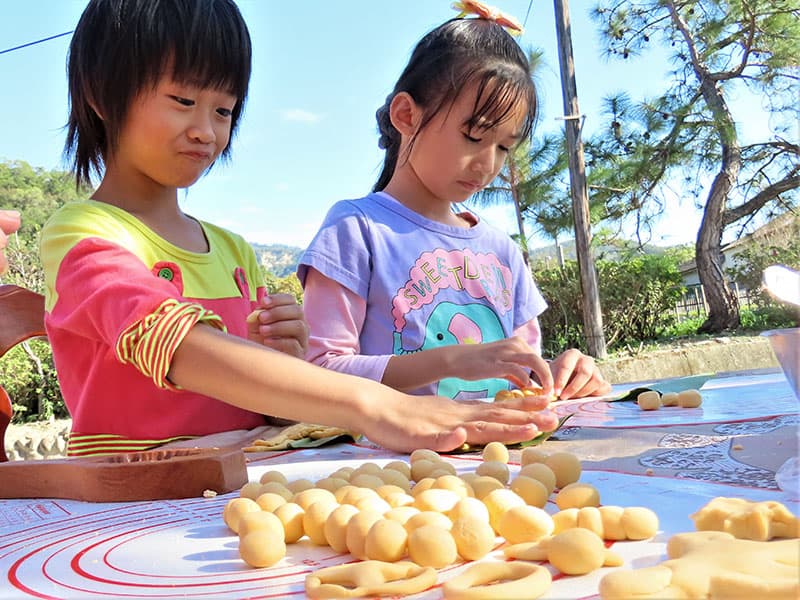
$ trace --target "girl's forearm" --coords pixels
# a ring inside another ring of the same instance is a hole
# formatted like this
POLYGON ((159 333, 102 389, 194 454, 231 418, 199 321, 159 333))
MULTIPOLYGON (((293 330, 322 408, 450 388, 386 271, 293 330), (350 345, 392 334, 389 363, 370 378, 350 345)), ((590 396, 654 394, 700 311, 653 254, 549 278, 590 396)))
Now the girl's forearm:
POLYGON ((199 323, 186 336, 174 354, 169 374, 169 380, 185 389, 209 396, 250 411, 294 420, 332 425, 358 431, 364 429, 364 418, 370 418, 372 409, 381 405, 380 397, 394 392, 372 381, 328 370, 240 338, 229 335, 199 323))
POLYGON ((382 383, 393 388, 403 391, 410 391, 448 377, 459 376, 454 369, 452 356, 457 350, 458 346, 452 346, 432 349, 390 357, 383 374, 382 383))

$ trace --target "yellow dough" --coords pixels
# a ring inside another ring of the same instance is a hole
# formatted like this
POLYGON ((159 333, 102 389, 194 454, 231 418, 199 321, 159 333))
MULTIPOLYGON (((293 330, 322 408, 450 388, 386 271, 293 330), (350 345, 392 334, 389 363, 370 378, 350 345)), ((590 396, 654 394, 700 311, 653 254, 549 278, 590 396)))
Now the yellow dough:
POLYGON ((274 514, 281 522, 283 526, 285 543, 289 544, 297 542, 305 533, 303 526, 303 518, 305 511, 298 505, 294 503, 285 503, 275 509, 274 514))
POLYGON ((513 598, 533 599, 542 596, 550 587, 552 580, 549 570, 541 566, 528 563, 513 562, 509 563, 488 562, 472 565, 464 572, 443 583, 442 592, 445 600, 505 600, 513 598))
POLYGON ((239 523, 242 516, 249 512, 257 512, 261 511, 260 506, 252 499, 244 497, 240 497, 229 500, 226 504, 223 510, 223 520, 232 532, 238 533, 239 523))
POLYGON ((503 486, 508 482, 510 474, 508 465, 504 462, 498 461, 483 461, 475 470, 476 474, 480 476, 487 476, 498 480, 503 486))
POLYGON ((757 600, 778 599, 794 600, 800 596, 800 554, 797 540, 754 541, 737 539, 728 533, 713 531, 701 531, 674 535, 667 544, 668 560, 656 566, 635 570, 620 570, 607 574, 600 581, 599 590, 602 600, 637 598, 736 598, 757 600))
POLYGON ((408 536, 408 555, 413 562, 423 567, 432 567, 436 569, 442 568, 456 562, 458 555, 456 543, 448 529, 434 525, 423 525, 410 532, 408 536))
POLYGON ((517 477, 512 481, 510 486, 511 490, 518 495, 529 505, 543 508, 547 502, 549 494, 544 484, 533 478, 521 475, 517 477))
POLYGON ((690 389, 679 392, 677 398, 678 402, 678 406, 686 408, 696 408, 702 405, 702 395, 697 389, 690 389))
POLYGON ((556 477, 556 487, 561 488, 571 483, 578 481, 582 471, 580 461, 575 455, 565 452, 557 452, 546 457, 545 464, 552 470, 556 477))
POLYGON ((256 502, 263 511, 274 512, 277 507, 287 503, 287 501, 283 496, 271 492, 267 492, 259 495, 255 500, 256 502))
POLYGON ((659 391, 646 391, 638 394, 637 397, 637 405, 643 410, 658 410, 661 406, 661 399, 659 391))
POLYGON ((523 466, 520 470, 518 476, 523 476, 535 479, 544 485, 547 490, 548 497, 553 492, 556 486, 556 478, 552 469, 543 463, 535 462, 523 466))
POLYGON ((283 558, 286 554, 286 547, 282 533, 278 533, 270 529, 259 529, 249 533, 240 539, 239 548, 240 557, 249 565, 255 567, 269 567, 273 565, 283 558))
POLYGON ((534 506, 525 505, 513 507, 500 516, 498 523, 498 533, 502 536, 511 544, 537 541, 552 534, 554 525, 552 517, 542 509, 534 506))
POLYGON ((433 568, 423 568, 410 562, 387 563, 380 561, 369 560, 359 563, 338 565, 321 569, 307 576, 305 582, 306 595, 310 598, 350 598, 376 596, 401 596, 414 594, 428 589, 436 583, 437 575, 433 568))
POLYGON ((583 575, 605 566, 618 566, 623 564, 621 557, 606 549, 602 539, 594 533, 587 529, 579 528, 572 528, 538 542, 530 542, 511 545, 503 549, 505 555, 512 558, 536 561, 547 560, 556 568, 563 573, 570 575, 583 575))
POLYGON ((327 543, 332 549, 339 553, 344 553, 348 551, 346 539, 347 530, 347 526, 351 518, 359 512, 353 505, 347 504, 341 504, 331 512, 326 520, 323 530, 327 543))
POLYGON ((238 534, 241 538, 253 531, 267 529, 272 531, 284 538, 284 529, 282 521, 272 513, 264 511, 254 511, 243 514, 239 520, 238 527, 238 534))
POLYGON ((611 506, 594 507, 590 506, 581 508, 569 508, 558 512, 552 516, 555 534, 569 529, 578 528, 588 529, 603 539, 612 540, 641 540, 651 538, 658 532, 659 522, 657 515, 650 509, 643 507, 627 507, 611 506))
POLYGON ((328 490, 315 487, 299 492, 293 497, 292 501, 302 507, 306 511, 310 505, 317 501, 322 500, 329 501, 330 503, 337 504, 337 502, 334 494, 328 490))
POLYGON ((484 461, 495 461, 507 464, 509 460, 509 452, 507 447, 500 442, 494 441, 485 446, 482 452, 482 457, 484 461))
POLYGON ((698 511, 690 516, 698 531, 714 530, 727 532, 737 538, 758 541, 766 541, 776 537, 787 538, 800 538, 800 520, 796 517, 782 504, 776 501, 754 502, 738 498, 718 497, 713 499, 698 511))
POLYGON ((588 506, 598 507, 600 503, 600 495, 598 490, 591 484, 579 482, 573 482, 561 488, 555 499, 557 506, 562 510, 569 508, 582 508, 588 506))
POLYGON ((356 558, 360 560, 368 559, 365 552, 365 546, 367 534, 374 523, 382 519, 381 514, 370 511, 361 511, 352 516, 347 523, 345 536, 346 546, 349 552, 356 558))
POLYGON ((674 406, 678 406, 678 392, 664 392, 661 397, 661 405, 667 407, 674 406))
POLYGON ((495 531, 499 531, 499 522, 502 515, 515 506, 525 506, 526 504, 522 498, 510 489, 503 488, 494 490, 484 497, 483 501, 487 508, 489 515, 489 522, 495 531))
POLYGON ((365 542, 365 554, 369 559, 387 562, 397 562, 406 554, 408 534, 402 524, 388 519, 383 519, 374 523, 368 532, 365 542))
POLYGON ((452 527, 450 531, 455 542, 458 554, 466 560, 479 560, 492 551, 496 540, 495 532, 489 524, 488 520, 480 516, 470 515, 464 515, 453 520, 452 527))
POLYGON ((313 544, 321 546, 328 545, 324 531, 325 524, 329 516, 338 505, 335 501, 326 499, 314 502, 306 509, 303 515, 303 528, 305 533, 313 544))

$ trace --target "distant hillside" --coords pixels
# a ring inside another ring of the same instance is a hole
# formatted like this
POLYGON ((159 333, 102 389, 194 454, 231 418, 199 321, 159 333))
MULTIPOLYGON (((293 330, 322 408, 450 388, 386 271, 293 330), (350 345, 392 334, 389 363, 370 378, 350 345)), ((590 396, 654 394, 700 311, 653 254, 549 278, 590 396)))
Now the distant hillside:
MULTIPOLYGON (((541 261, 547 263, 552 262, 558 265, 558 249, 555 244, 543 247, 529 249, 529 253, 531 264, 541 261)), ((619 257, 623 249, 619 247, 611 246, 603 246, 593 249, 594 260, 602 259, 613 260, 619 257)), ((574 240, 567 240, 559 244, 564 260, 576 260, 577 258, 574 240)), ((663 254, 673 247, 666 247, 645 244, 644 249, 645 253, 659 255, 663 254)))
POLYGON ((277 277, 284 277, 295 272, 299 260, 304 250, 301 248, 279 244, 271 244, 265 245, 261 244, 251 243, 260 263, 267 270, 277 277))

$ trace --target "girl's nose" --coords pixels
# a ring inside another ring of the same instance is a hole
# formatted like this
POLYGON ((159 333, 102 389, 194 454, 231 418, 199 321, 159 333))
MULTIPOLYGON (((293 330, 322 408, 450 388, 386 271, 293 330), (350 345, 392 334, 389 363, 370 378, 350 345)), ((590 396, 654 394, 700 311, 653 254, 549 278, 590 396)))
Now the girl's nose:
POLYGON ((198 112, 193 119, 187 132, 188 136, 192 139, 205 144, 212 143, 216 140, 216 134, 213 126, 212 119, 198 112))

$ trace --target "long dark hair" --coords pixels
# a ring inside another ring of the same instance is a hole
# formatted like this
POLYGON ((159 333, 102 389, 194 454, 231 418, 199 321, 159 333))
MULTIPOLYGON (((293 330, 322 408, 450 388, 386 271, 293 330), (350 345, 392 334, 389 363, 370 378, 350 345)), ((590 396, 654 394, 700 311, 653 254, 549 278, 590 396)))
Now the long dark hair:
MULTIPOLYGON (((77 184, 91 184, 91 173, 102 175, 104 160, 115 150, 119 134, 133 99, 148 87, 154 87, 169 68, 175 82, 225 90, 238 98, 231 119, 231 141, 235 133, 246 99, 251 70, 251 42, 247 27, 233 0, 91 0, 84 10, 71 40, 68 62, 68 80, 70 108, 64 154, 71 162, 77 184)), ((220 156, 228 158, 232 149, 230 141, 220 156)))
POLYGON ((503 27, 490 20, 470 18, 455 18, 441 25, 424 36, 414 48, 410 60, 385 103, 376 113, 380 137, 378 146, 386 150, 383 169, 372 191, 381 191, 388 184, 400 160, 400 134, 390 122, 389 107, 396 94, 406 91, 423 110, 423 117, 417 133, 422 130, 439 111, 450 106, 467 86, 477 82, 478 95, 473 114, 466 124, 470 129, 480 123, 481 127, 489 128, 507 119, 519 101, 524 101, 528 108, 520 139, 530 136, 537 114, 537 98, 527 58, 518 44, 503 27))

